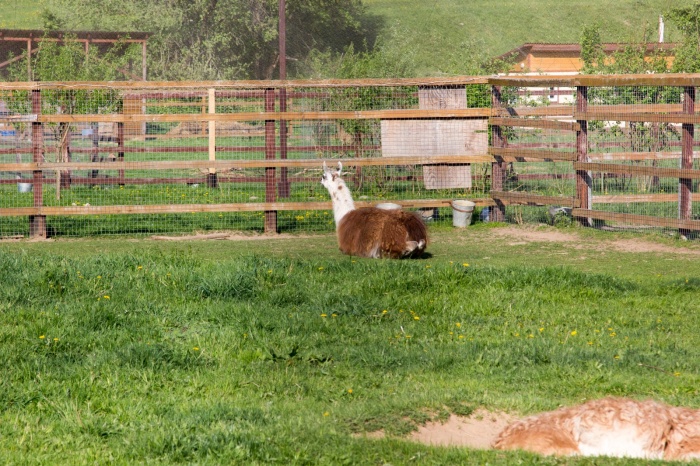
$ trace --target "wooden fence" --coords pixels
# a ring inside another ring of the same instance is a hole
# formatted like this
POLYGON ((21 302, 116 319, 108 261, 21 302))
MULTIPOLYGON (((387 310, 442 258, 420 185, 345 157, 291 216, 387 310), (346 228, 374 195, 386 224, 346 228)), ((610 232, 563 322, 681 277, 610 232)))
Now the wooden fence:
MULTIPOLYGON (((0 83, 0 92, 6 99, 24 92, 31 103, 25 112, 8 112, 0 117, 0 124, 26 126, 31 144, 31 161, 0 162, 0 173, 22 173, 29 176, 33 190, 32 206, 0 206, 0 216, 28 216, 30 237, 47 237, 47 216, 90 216, 112 214, 161 214, 203 212, 264 212, 264 231, 278 232, 277 215, 280 211, 328 210, 330 201, 294 201, 289 198, 290 184, 306 181, 289 177, 289 169, 318 169, 323 156, 289 157, 291 150, 303 153, 353 153, 338 160, 360 171, 363 167, 444 166, 447 171, 470 164, 485 164, 489 169, 481 175, 489 184, 489 190, 445 190, 446 197, 437 195, 391 200, 409 208, 447 208, 456 193, 469 196, 480 206, 491 206, 491 221, 506 221, 508 205, 561 206, 572 208, 572 215, 585 224, 601 221, 648 225, 685 231, 700 230, 693 208, 700 171, 693 165, 694 125, 700 122, 694 106, 696 86, 700 83, 700 75, 625 75, 621 76, 463 77, 434 79, 217 82, 176 83, 170 82, 56 83, 0 83), (403 121, 488 121, 487 145, 429 154, 376 155, 383 142, 355 140, 326 145, 288 146, 288 136, 295 125, 318 121, 390 122, 403 121), (70 188, 71 184, 110 185, 161 183, 162 178, 126 177, 130 171, 197 171, 204 174, 169 179, 169 183, 203 183, 212 189, 238 181, 222 172, 260 168, 262 175, 251 181, 265 184, 264 200, 217 203, 159 203, 119 205, 46 205, 46 187, 55 182, 57 190, 70 188), (414 103, 407 108, 347 108, 355 99, 341 109, 315 108, 298 110, 291 102, 306 99, 326 100, 330 90, 400 89, 410 93, 424 89, 467 89, 477 86, 491 90, 491 106, 437 102, 428 107, 414 103), (679 150, 655 150, 626 150, 621 144, 601 142, 591 151, 589 124, 602 121, 658 123, 680 126, 679 150), (69 113, 46 108, 45 93, 77 91, 116 91, 122 103, 120 112, 69 113), (616 177, 663 177, 677 180, 678 192, 593 194, 596 173, 616 177), (112 146, 101 147, 95 134, 93 147, 47 145, 44 132, 47 126, 113 125, 112 146), (679 90, 677 101, 609 105, 588 98, 591 88, 642 88, 651 86, 679 90), (127 145, 129 138, 166 139, 169 135, 149 135, 144 126, 173 123, 193 125, 208 144, 194 147, 169 146, 141 148, 127 145), (226 146, 217 141, 217 124, 263 122, 254 126, 254 134, 265 139, 262 147, 226 146), (572 88, 571 105, 541 106, 504 96, 509 89, 531 90, 533 95, 547 87, 572 88), (660 203, 678 202, 677 216, 640 215, 634 212, 595 209, 595 204, 660 203), (562 195, 535 192, 527 186, 513 186, 511 179, 570 178, 574 184, 573 192, 562 195), (509 164, 556 163, 570 167, 566 173, 513 174, 509 164), (139 152, 187 155, 191 152, 206 152, 205 160, 133 160, 139 152), (515 142, 511 134, 524 128, 530 138, 537 134, 571 135, 571 141, 515 142), (678 159, 678 168, 635 165, 629 161, 678 159), (107 178, 69 176, 79 169, 93 173, 116 170, 117 176, 107 178), (49 162, 46 153, 65 150, 69 157, 49 162), (70 156, 83 152, 90 154, 90 160, 73 160, 70 156), (226 97, 233 110, 216 111, 226 97), (217 156, 223 152, 238 154, 232 160, 217 156), (246 158, 254 150, 265 156, 246 158), (374 156, 363 156, 371 149, 374 156)), ((0 149, 6 155, 20 154, 21 148, 0 149)), ((17 183, 21 180, 0 179, 3 184, 17 183)), ((374 203, 358 199, 358 206, 374 203)))

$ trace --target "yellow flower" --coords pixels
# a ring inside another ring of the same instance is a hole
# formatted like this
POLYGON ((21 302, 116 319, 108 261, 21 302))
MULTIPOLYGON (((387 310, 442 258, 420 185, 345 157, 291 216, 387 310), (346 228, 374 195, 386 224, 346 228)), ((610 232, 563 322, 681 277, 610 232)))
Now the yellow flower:
POLYGON ((571 331, 570 334, 571 336, 575 336, 577 335, 577 331, 575 330, 571 331))
POLYGON ((323 313, 319 315, 323 318, 327 317, 327 314, 323 313))
POLYGON ((327 411, 323 413, 324 418, 325 417, 328 417, 330 415, 329 412, 328 413, 327 411))
POLYGON ((45 335, 41 335, 40 334, 39 339, 45 339, 45 335))
POLYGON ((110 298, 110 296, 108 295, 104 295, 103 298, 107 300, 111 299, 110 298))
POLYGON ((58 342, 59 340, 60 339, 56 337, 52 340, 55 342, 58 342))
POLYGON ((351 388, 350 388, 346 391, 350 394, 354 393, 353 392, 353 389, 351 388))
POLYGON ((465 262, 466 263, 461 264, 464 266, 462 267, 468 267, 469 265, 469 264, 465 262))
POLYGON ((461 324, 462 323, 458 322, 454 325, 456 325, 456 327, 460 328, 461 326, 461 324))
POLYGON ((193 348, 194 351, 199 351, 200 348, 196 346, 194 347, 193 348))
POLYGON ((418 316, 414 316, 414 320, 420 320, 420 317, 418 316))

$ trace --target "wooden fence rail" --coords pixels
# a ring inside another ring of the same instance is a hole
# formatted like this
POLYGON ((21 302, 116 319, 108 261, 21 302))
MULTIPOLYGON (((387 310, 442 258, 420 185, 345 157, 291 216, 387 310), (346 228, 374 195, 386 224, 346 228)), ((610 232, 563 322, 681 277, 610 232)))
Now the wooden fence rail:
MULTIPOLYGON (((342 156, 344 166, 369 167, 489 164, 490 196, 476 199, 478 206, 493 206, 491 220, 504 220, 507 205, 559 205, 573 208, 573 215, 587 226, 598 220, 676 228, 683 232, 700 229, 700 221, 693 216, 693 201, 698 201, 697 187, 700 171, 694 167, 694 125, 700 124, 700 115, 695 108, 695 88, 700 85, 700 74, 660 74, 656 75, 533 76, 467 77, 415 79, 290 81, 180 82, 0 83, 0 94, 28 91, 32 109, 26 114, 0 114, 0 124, 25 125, 31 134, 31 147, 0 148, 0 154, 31 154, 31 162, 0 163, 0 172, 32 173, 33 199, 32 207, 0 207, 0 216, 29 216, 31 236, 46 237, 46 216, 151 213, 265 211, 265 231, 276 231, 276 212, 287 210, 324 210, 330 208, 329 202, 280 202, 289 192, 288 168, 318 169, 322 158, 288 159, 289 152, 308 152, 321 148, 355 152, 355 156, 342 156), (125 184, 129 181, 125 174, 133 170, 198 170, 205 173, 208 186, 217 187, 224 170, 261 169, 265 174, 255 179, 265 183, 265 201, 234 204, 181 204, 51 207, 43 205, 43 190, 52 173, 58 186, 62 182, 61 173, 73 170, 118 170, 119 176, 108 181, 86 178, 84 182, 125 184), (489 147, 478 152, 457 150, 446 155, 365 157, 360 150, 381 151, 381 143, 294 147, 287 144, 288 124, 340 120, 388 122, 394 120, 439 121, 479 120, 488 122, 489 147), (316 98, 334 89, 404 87, 448 89, 484 86, 492 92, 490 108, 450 108, 439 103, 433 108, 367 109, 295 111, 287 108, 288 99, 316 98), (647 152, 619 149, 619 143, 596 142, 594 151, 589 144, 589 125, 592 120, 674 125, 682 135, 674 151, 651 150, 647 152), (42 90, 118 90, 139 104, 127 114, 42 114, 42 90), (44 131, 47 126, 112 123, 118 128, 114 146, 73 147, 73 153, 91 153, 91 161, 46 161, 46 152, 60 149, 57 143, 44 145, 44 131), (526 162, 570 164, 570 174, 522 174, 520 179, 573 177, 576 185, 572 196, 555 196, 506 190, 509 164, 526 162), (143 125, 148 124, 198 123, 207 143, 190 147, 125 147, 124 125, 143 125), (591 87, 627 87, 672 86, 681 90, 681 103, 605 105, 588 100, 591 87), (678 194, 644 194, 592 195, 594 178, 599 175, 678 179, 678 194), (505 88, 527 88, 532 91, 553 86, 571 88, 572 104, 539 107, 511 106, 503 92, 505 88), (217 123, 255 122, 265 145, 242 147, 217 145, 217 123), (592 205, 655 202, 678 202, 678 218, 669 218, 596 210, 592 205), (570 134, 573 142, 513 144, 508 137, 513 129, 533 132, 556 132, 570 134), (130 161, 126 153, 207 153, 205 160, 130 161), (249 107, 216 101, 223 97, 256 99, 262 111, 217 112, 217 103, 249 111, 249 107), (217 152, 257 153, 258 159, 221 160, 217 152), (678 167, 642 166, 634 163, 642 161, 678 160, 678 167), (199 109, 200 113, 148 113, 148 109, 199 109), (200 99, 190 102, 145 100, 165 98, 200 99), (97 157, 107 151, 115 156, 108 162, 97 157)), ((405 207, 448 207, 450 198, 395 201, 405 207)))

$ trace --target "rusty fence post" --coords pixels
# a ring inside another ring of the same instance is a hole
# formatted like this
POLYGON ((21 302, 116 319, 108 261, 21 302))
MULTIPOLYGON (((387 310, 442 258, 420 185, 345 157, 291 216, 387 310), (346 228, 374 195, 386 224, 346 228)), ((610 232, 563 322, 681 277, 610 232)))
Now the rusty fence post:
MULTIPOLYGON (((43 124, 39 121, 34 121, 31 123, 32 139, 32 145, 33 163, 43 163, 43 124)), ((46 238, 47 234, 46 215, 29 215, 30 238, 46 238)), ((33 170, 33 206, 41 208, 43 204, 43 170, 33 170)), ((42 106, 41 91, 37 89, 31 91, 31 101, 32 113, 38 117, 42 112, 42 106)))
MULTIPOLYGON (((693 155, 694 127, 694 123, 683 123, 682 128, 681 143, 682 147, 680 165, 681 170, 691 170, 693 166, 693 155)), ((679 178, 679 220, 688 220, 692 219, 692 179, 688 178, 679 178)), ((683 113, 693 115, 695 111, 694 107, 695 95, 695 87, 688 86, 683 88, 683 113)), ((691 231, 681 228, 678 232, 682 235, 687 236, 691 231)))
MULTIPOLYGON (((491 184, 491 191, 503 191, 505 183, 506 171, 506 162, 500 159, 492 163, 491 184)), ((492 125, 492 146, 498 148, 507 146, 507 140, 500 125, 492 125)), ((490 221, 505 221, 505 205, 499 200, 495 199, 496 205, 492 210, 490 214, 490 221)), ((492 107, 495 114, 503 107, 501 90, 501 86, 492 86, 492 107)))
MULTIPOLYGON (((574 205, 582 209, 591 209, 592 181, 590 172, 585 170, 576 170, 575 180, 576 181, 574 205)), ((587 119, 577 120, 580 128, 576 133, 576 158, 577 162, 588 162, 588 146, 587 119)), ((577 86, 576 91, 576 113, 586 113, 588 104, 588 89, 584 86, 577 86)), ((579 218, 578 221, 585 226, 592 226, 592 220, 589 218, 579 218)))
MULTIPOLYGON (((276 155, 275 138, 275 120, 265 120, 265 160, 275 159, 276 155)), ((265 170, 265 202, 276 202, 276 169, 268 166, 265 170)), ((277 211, 271 210, 266 210, 264 214, 265 219, 264 230, 265 233, 275 233, 277 230, 277 211)), ((275 89, 270 88, 265 90, 264 96, 265 104, 265 112, 275 112, 275 89)))

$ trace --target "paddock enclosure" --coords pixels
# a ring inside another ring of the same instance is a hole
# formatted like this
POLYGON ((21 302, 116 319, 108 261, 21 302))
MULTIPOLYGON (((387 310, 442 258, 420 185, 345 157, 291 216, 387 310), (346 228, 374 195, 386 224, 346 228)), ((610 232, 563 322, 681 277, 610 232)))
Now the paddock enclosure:
POLYGON ((281 232, 330 231, 334 229, 330 198, 320 183, 323 162, 333 165, 342 160, 346 179, 358 207, 388 201, 420 212, 426 221, 445 222, 452 218, 451 200, 472 199, 484 221, 551 222, 564 218, 595 226, 671 229, 685 233, 700 230, 695 127, 700 121, 695 105, 699 74, 637 75, 513 76, 372 80, 185 82, 62 82, 0 83, 0 237, 32 237, 172 233, 218 230, 281 232))

